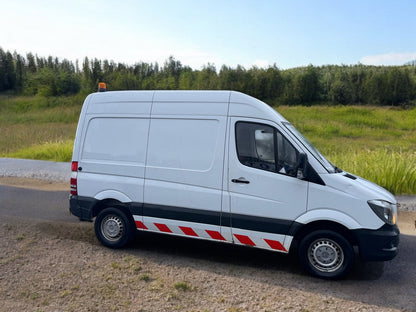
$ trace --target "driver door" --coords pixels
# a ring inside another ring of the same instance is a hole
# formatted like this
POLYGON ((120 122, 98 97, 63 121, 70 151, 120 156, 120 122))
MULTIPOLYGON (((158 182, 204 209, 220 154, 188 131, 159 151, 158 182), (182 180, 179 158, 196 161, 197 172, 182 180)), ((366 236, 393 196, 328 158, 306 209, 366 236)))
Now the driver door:
POLYGON ((286 235, 294 219, 306 211, 308 182, 296 178, 299 152, 294 146, 273 123, 251 119, 231 118, 230 136, 228 188, 230 196, 230 220, 234 242, 238 244, 250 245, 287 252, 291 242, 291 237, 285 241, 286 235))

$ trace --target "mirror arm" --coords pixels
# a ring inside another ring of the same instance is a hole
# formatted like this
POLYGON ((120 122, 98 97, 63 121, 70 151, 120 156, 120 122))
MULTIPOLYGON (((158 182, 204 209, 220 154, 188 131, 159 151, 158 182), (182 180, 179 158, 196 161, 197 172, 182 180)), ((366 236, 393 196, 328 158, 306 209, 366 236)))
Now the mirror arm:
POLYGON ((297 178, 302 180, 307 178, 306 172, 307 162, 307 155, 304 153, 300 153, 299 156, 299 160, 297 168, 297 178))

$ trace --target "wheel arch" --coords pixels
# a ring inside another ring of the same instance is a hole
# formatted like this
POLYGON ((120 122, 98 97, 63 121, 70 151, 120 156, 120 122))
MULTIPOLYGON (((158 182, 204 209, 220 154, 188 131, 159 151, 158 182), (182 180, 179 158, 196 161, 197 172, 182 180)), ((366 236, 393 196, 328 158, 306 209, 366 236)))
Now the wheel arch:
POLYGON ((352 246, 357 246, 358 242, 352 231, 342 224, 335 222, 331 220, 320 220, 316 221, 313 221, 309 223, 303 225, 297 228, 293 235, 293 242, 290 251, 297 250, 299 244, 305 236, 312 232, 320 230, 330 230, 336 232, 344 237, 349 241, 352 246))
POLYGON ((92 217, 96 217, 101 211, 107 208, 114 207, 112 208, 120 209, 127 217, 133 221, 133 218, 130 212, 128 205, 128 203, 123 203, 116 199, 110 198, 106 198, 108 199, 99 200, 97 201, 92 210, 92 217))
POLYGON ((132 218, 128 206, 131 200, 127 195, 119 191, 113 190, 105 190, 95 194, 94 198, 96 202, 92 210, 92 218, 96 217, 103 209, 111 207, 117 208, 122 210, 128 216, 132 218))

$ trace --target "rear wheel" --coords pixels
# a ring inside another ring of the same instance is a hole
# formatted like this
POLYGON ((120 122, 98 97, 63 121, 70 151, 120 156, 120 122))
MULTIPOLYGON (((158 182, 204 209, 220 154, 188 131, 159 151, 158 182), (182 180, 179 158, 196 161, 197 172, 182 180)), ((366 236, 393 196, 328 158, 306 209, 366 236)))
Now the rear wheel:
POLYGON ((318 231, 315 231, 305 236, 300 243, 298 252, 300 261, 307 271, 313 275, 321 278, 332 279, 338 279, 343 277, 351 270, 354 259, 354 252, 350 242, 337 232, 326 230, 322 230, 318 231))
POLYGON ((96 235, 100 242, 104 245, 108 247, 115 248, 119 248, 124 246, 129 243, 133 236, 134 232, 134 228, 131 221, 123 211, 119 209, 115 208, 106 208, 100 212, 96 218, 94 226, 96 235))

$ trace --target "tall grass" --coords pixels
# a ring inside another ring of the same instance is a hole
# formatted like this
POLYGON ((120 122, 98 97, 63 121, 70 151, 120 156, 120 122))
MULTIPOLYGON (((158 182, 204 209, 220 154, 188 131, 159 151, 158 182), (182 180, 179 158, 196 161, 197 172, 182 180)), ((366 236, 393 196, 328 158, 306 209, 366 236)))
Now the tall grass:
MULTIPOLYGON (((338 167, 374 182, 397 194, 416 194, 416 109, 408 110, 392 108, 353 106, 314 106, 310 107, 292 106, 280 106, 275 108, 293 124, 325 155, 338 167)), ((72 147, 79 115, 84 96, 79 95, 71 97, 43 98, 39 97, 16 97, 0 96, 0 156, 62 161, 70 161, 72 154, 72 147)))
POLYGON ((329 160, 344 170, 365 178, 387 189, 394 194, 416 194, 416 152, 398 152, 386 149, 381 149, 377 150, 350 150, 344 153, 336 153, 328 155, 329 160))
POLYGON ((319 106, 315 107, 283 107, 276 108, 281 113, 292 123, 333 163, 342 169, 358 175, 384 187, 395 194, 416 194, 416 109, 408 110, 394 108, 372 107, 319 106))
MULTIPOLYGON (((68 142, 74 140, 77 122, 83 101, 80 96, 64 97, 53 97, 47 98, 35 96, 33 97, 15 97, 3 95, 0 98, 0 157, 17 157, 17 153, 22 157, 26 158, 41 159, 48 159, 48 154, 35 152, 36 148, 44 149, 46 145, 50 149, 55 148, 60 149, 60 144, 50 144, 50 142, 68 142)), ((50 154, 53 160, 60 160, 69 159, 71 158, 58 151, 50 154)))
POLYGON ((73 146, 73 140, 67 141, 46 142, 38 145, 31 146, 15 152, 9 153, 8 157, 16 158, 33 159, 43 160, 60 161, 68 162, 71 161, 72 152, 73 146))

